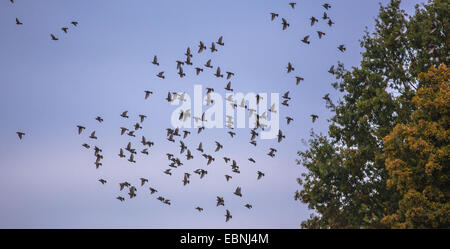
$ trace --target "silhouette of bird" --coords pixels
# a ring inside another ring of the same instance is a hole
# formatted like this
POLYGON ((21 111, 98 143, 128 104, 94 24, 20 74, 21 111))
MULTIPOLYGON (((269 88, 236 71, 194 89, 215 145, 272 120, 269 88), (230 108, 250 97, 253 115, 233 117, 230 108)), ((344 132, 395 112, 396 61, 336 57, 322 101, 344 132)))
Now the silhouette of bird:
POLYGON ((331 19, 329 19, 327 24, 331 27, 334 23, 331 19))
POLYGON ((18 20, 20 19, 16 18, 16 25, 23 25, 23 23, 18 20))
POLYGON ((122 202, 126 199, 120 196, 115 199, 117 199, 122 202))
POLYGON ((59 40, 55 35, 51 34, 50 35, 52 40, 56 41, 59 40))
POLYGON ((124 152, 122 148, 120 148, 120 150, 119 154, 118 154, 120 158, 122 158, 126 157, 124 154, 124 152))
POLYGON ((25 133, 18 131, 20 132, 16 132, 16 133, 18 136, 21 141, 22 139, 25 134, 25 133))
POLYGON ((335 72, 334 65, 332 65, 328 71, 330 74, 335 74, 335 72))
POLYGON ((233 89, 231 87, 231 82, 228 82, 228 83, 224 89, 228 91, 233 91, 233 89))
POLYGON ((226 181, 230 181, 228 180, 232 178, 232 176, 226 175, 225 175, 226 181))
POLYGON ((78 130, 78 134, 81 134, 82 132, 85 128, 84 126, 78 125, 77 126, 78 130))
POLYGON ((305 79, 299 76, 296 76, 296 85, 299 85, 301 81, 302 81, 305 79))
POLYGON ((271 21, 272 21, 277 17, 280 15, 276 13, 271 12, 273 13, 269 13, 271 14, 271 21))
POLYGON ((194 55, 191 54, 190 47, 188 47, 186 53, 184 54, 188 57, 192 57, 194 55))
POLYGON ((204 66, 209 68, 213 68, 213 66, 211 64, 211 59, 209 59, 204 66))
POLYGON ((311 114, 313 115, 311 115, 312 119, 313 124, 319 117, 318 115, 311 114))
POLYGON ((296 3, 294 2, 292 2, 288 4, 292 7, 293 10, 295 7, 296 3))
POLYGON ((145 121, 143 120, 148 116, 141 114, 138 116, 140 117, 140 121, 141 123, 145 121))
POLYGON ((291 25, 288 23, 287 23, 286 19, 282 18, 282 20, 283 30, 287 30, 285 29, 291 25))
POLYGON ((215 76, 219 78, 220 77, 224 78, 223 77, 223 74, 221 74, 220 66, 219 68, 218 66, 215 74, 215 76))
POLYGON ((215 46, 215 44, 213 41, 210 49, 212 53, 218 51, 215 46))
POLYGON ((311 22, 311 26, 313 26, 317 21, 318 23, 318 19, 313 16, 310 18, 311 22))
POLYGON ((231 215, 229 210, 226 210, 226 215, 225 213, 226 221, 227 223, 232 217, 232 215, 231 215))
POLYGON ((196 209, 200 212, 204 211, 203 210, 203 208, 197 206, 195 209, 196 209))
POLYGON ((346 49, 345 45, 342 44, 338 46, 338 49, 342 52, 344 52, 346 49))
POLYGON ((330 7, 331 9, 331 5, 327 3, 326 3, 322 5, 327 11, 330 7))
POLYGON ((275 155, 274 153, 278 151, 277 150, 273 148, 270 148, 270 150, 268 154, 266 154, 272 157, 276 156, 275 155))
POLYGON ((151 94, 153 94, 153 92, 151 91, 146 90, 144 91, 145 93, 145 99, 148 99, 151 94))
POLYGON ((321 31, 317 31, 317 33, 320 40, 325 34, 325 33, 321 31))
POLYGON ((232 72, 226 72, 227 74, 227 80, 229 80, 233 75, 234 77, 234 73, 232 72))
POLYGON ((237 187, 234 193, 236 195, 242 197, 241 188, 242 187, 237 187))
POLYGON ((285 139, 285 136, 283 135, 281 130, 279 130, 278 135, 278 143, 280 143, 281 142, 284 137, 285 139))
POLYGON ((202 41, 200 41, 198 53, 200 53, 205 50, 207 49, 207 48, 202 41))
POLYGON ((220 36, 217 42, 218 45, 223 46, 224 46, 223 40, 223 36, 220 36))
POLYGON ((68 29, 67 27, 62 27, 61 30, 65 33, 67 33, 68 29))
POLYGON ((123 114, 119 115, 124 118, 129 118, 129 116, 127 116, 128 111, 125 111, 121 113, 123 114))
POLYGON ((293 122, 293 118, 292 118, 288 116, 286 118, 288 126, 292 120, 293 122))
POLYGON ((180 78, 182 78, 186 75, 183 71, 183 68, 180 67, 179 70, 178 75, 179 73, 180 78))
POLYGON ((103 179, 99 179, 99 182, 103 185, 107 183, 107 181, 103 179))
POLYGON ((134 153, 130 154, 130 156, 128 160, 128 161, 132 163, 136 163, 136 161, 134 159, 134 154, 132 154, 134 153))
POLYGON ((147 181, 148 183, 148 179, 144 178, 140 178, 141 182, 141 186, 143 186, 147 181))
POLYGON ((224 201, 223 197, 221 197, 217 196, 217 202, 216 206, 222 205, 223 207, 224 205, 224 201))
POLYGON ((259 180, 264 176, 266 175, 262 172, 261 171, 257 171, 258 177, 257 175, 257 180, 259 180))
POLYGON ((165 79, 164 72, 165 71, 162 71, 158 73, 157 76, 158 77, 164 79, 165 79))
POLYGON ((203 69, 198 67, 194 68, 196 69, 196 75, 199 75, 201 71, 202 73, 203 71, 203 69))
POLYGON ((246 204, 245 207, 249 209, 253 208, 252 207, 252 205, 248 204, 246 204))
POLYGON ((306 44, 310 44, 310 41, 308 40, 310 36, 308 35, 304 37, 301 41, 306 44))
POLYGON ((223 145, 216 141, 215 140, 216 146, 215 152, 216 152, 223 148, 223 145))
POLYGON ((95 135, 95 131, 93 131, 89 137, 89 138, 93 139, 97 139, 97 137, 95 135))
POLYGON ((100 123, 104 122, 103 121, 103 118, 99 116, 98 116, 94 119, 96 120, 100 123))
POLYGON ((253 158, 248 158, 249 161, 253 163, 257 163, 256 162, 253 158))
POLYGON ((78 23, 77 21, 72 21, 71 24, 76 27, 77 27, 78 23))
POLYGON ((151 187, 149 188, 150 190, 150 194, 155 194, 153 193, 159 192, 157 190, 151 187))
POLYGON ((289 61, 288 64, 287 69, 287 73, 289 73, 295 70, 295 67, 294 69, 292 65, 289 61))

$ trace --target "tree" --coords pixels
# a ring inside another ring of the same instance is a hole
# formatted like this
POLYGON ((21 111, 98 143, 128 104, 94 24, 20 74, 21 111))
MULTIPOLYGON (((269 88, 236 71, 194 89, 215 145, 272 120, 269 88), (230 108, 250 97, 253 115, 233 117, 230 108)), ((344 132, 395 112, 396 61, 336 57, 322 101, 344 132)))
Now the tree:
POLYGON ((399 202, 402 198, 402 194, 386 185, 390 174, 385 165, 384 143, 383 138, 390 134, 396 125, 410 122, 414 108, 413 99, 417 89, 422 87, 423 82, 417 80, 417 76, 433 65, 448 64, 449 56, 449 44, 447 36, 449 32, 448 2, 444 0, 429 1, 424 7, 416 6, 415 16, 410 17, 400 8, 400 0, 392 0, 387 6, 381 6, 373 34, 366 31, 361 41, 361 45, 364 49, 360 66, 347 71, 340 62, 336 71, 337 82, 332 85, 343 93, 343 97, 334 108, 329 109, 334 113, 329 126, 328 136, 312 133, 307 150, 298 152, 299 158, 298 163, 303 165, 307 170, 298 180, 302 188, 296 195, 297 199, 307 204, 315 213, 310 219, 302 223, 303 228, 380 228, 389 226, 382 220, 385 216, 396 212, 399 208, 399 202))
POLYGON ((401 194, 398 211, 384 217, 382 221, 389 226, 395 228, 450 228, 450 205, 448 201, 450 196, 450 158, 450 133, 449 129, 450 123, 449 117, 450 111, 450 71, 444 64, 438 68, 432 67, 428 73, 422 73, 418 76, 424 87, 418 90, 413 100, 416 109, 412 115, 411 121, 405 124, 397 124, 389 135, 384 138, 386 167, 389 175, 386 186, 393 188, 401 194))

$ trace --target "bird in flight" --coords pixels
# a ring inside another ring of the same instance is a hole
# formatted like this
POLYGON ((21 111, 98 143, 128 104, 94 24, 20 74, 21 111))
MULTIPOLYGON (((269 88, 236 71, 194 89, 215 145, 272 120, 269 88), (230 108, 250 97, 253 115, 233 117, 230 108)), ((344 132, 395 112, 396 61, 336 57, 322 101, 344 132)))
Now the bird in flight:
POLYGON ((293 122, 293 118, 292 118, 288 116, 286 118, 288 126, 292 120, 293 122))
POLYGON ((325 34, 325 33, 321 31, 317 31, 317 33, 320 40, 325 34))
POLYGON ((163 70, 161 73, 160 71, 157 75, 157 77, 164 79, 165 79, 164 72, 163 70))
POLYGON ((50 34, 52 40, 56 41, 59 40, 54 34, 50 34))
POLYGON ((155 54, 152 62, 152 64, 159 66, 160 65, 158 61, 158 59, 156 55, 155 54))
POLYGON ((311 115, 312 120, 313 124, 319 117, 319 116, 314 114, 311 115))
POLYGON ((81 134, 82 132, 85 128, 84 126, 78 125, 77 126, 78 130, 78 134, 81 134))
POLYGON ((220 206, 220 205, 224 206, 224 201, 223 197, 221 197, 217 196, 217 202, 216 206, 220 206))
POLYGON ((306 44, 310 44, 309 37, 311 36, 308 35, 304 37, 301 41, 306 44))
POLYGON ((147 181, 148 183, 148 179, 144 178, 140 178, 141 182, 141 186, 143 186, 147 181))
POLYGON ((209 59, 204 66, 209 68, 213 68, 213 66, 211 64, 211 59, 209 59))
POLYGON ((245 207, 249 209, 253 208, 252 207, 252 205, 248 204, 246 204, 245 207))
POLYGON ((18 131, 20 132, 16 132, 16 133, 18 136, 21 141, 22 139, 25 134, 25 133, 18 131))
POLYGON ((322 5, 327 11, 330 7, 331 9, 331 5, 327 3, 326 3, 322 5))
POLYGON ((231 215, 229 210, 226 210, 226 215, 225 213, 226 221, 227 223, 232 217, 232 215, 231 215))
POLYGON ((67 27, 62 27, 61 30, 65 33, 67 33, 68 29, 67 27))
POLYGON ((310 18, 311 22, 311 26, 313 26, 317 21, 318 23, 318 19, 313 16, 310 18))
POLYGON ((153 92, 151 91, 146 90, 144 91, 145 93, 145 99, 148 99, 151 94, 153 94, 153 92))
POLYGON ((273 13, 269 13, 271 14, 271 21, 272 21, 277 17, 280 15, 276 13, 271 12, 273 13))
POLYGON ((99 182, 103 185, 107 183, 107 181, 103 179, 99 179, 99 182))
POLYGON ((211 48, 210 48, 212 53, 216 51, 218 51, 215 46, 215 44, 216 43, 212 42, 211 48))
POLYGON ((283 135, 281 130, 279 130, 278 135, 278 143, 280 143, 281 142, 284 137, 285 139, 285 136, 283 135))
POLYGON ((200 53, 205 50, 207 49, 207 48, 202 41, 200 41, 198 53, 200 53))
POLYGON ((151 187, 149 188, 150 190, 150 194, 155 194, 153 193, 159 192, 157 190, 151 187))
POLYGON ((16 24, 19 25, 23 25, 23 23, 18 20, 20 19, 16 18, 16 24))
POLYGON ((200 212, 204 211, 202 210, 204 209, 198 206, 194 209, 196 209, 200 212))
POLYGON ((287 30, 285 29, 291 25, 285 20, 287 19, 282 18, 282 19, 283 30, 287 30))
POLYGON ((338 46, 338 49, 342 52, 344 52, 346 49, 345 45, 342 44, 338 46))
POLYGON ((295 7, 296 3, 294 2, 290 2, 289 5, 293 8, 291 9, 295 9, 295 7))
POLYGON ((327 24, 331 27, 334 23, 331 19, 329 19, 327 24))
POLYGON ((305 79, 299 76, 296 76, 296 85, 299 85, 301 81, 302 81, 305 79))
POLYGON ((264 176, 266 175, 262 172, 261 171, 257 171, 258 177, 257 175, 257 180, 259 180, 264 176))
POLYGON ((290 62, 288 62, 287 71, 287 73, 291 73, 290 72, 295 70, 295 69, 290 62))
POLYGON ((76 21, 72 21, 71 24, 76 27, 78 24, 78 22, 76 21))
POLYGON ((236 195, 242 197, 241 188, 242 187, 237 187, 234 193, 236 195))
POLYGON ((93 131, 89 137, 89 138, 93 139, 97 139, 97 137, 95 135, 95 131, 93 131))
POLYGON ((224 78, 223 77, 223 74, 221 74, 220 66, 219 68, 218 66, 215 74, 215 76, 219 78, 220 77, 224 78))
POLYGON ((219 38, 217 42, 218 45, 223 46, 224 46, 223 40, 223 36, 219 37, 219 38))

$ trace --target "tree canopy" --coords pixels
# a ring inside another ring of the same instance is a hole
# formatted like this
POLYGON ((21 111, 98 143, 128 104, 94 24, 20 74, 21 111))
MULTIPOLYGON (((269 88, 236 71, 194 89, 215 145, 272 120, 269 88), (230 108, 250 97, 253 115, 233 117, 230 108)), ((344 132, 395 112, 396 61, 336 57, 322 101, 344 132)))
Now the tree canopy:
MULTIPOLYGON (((448 193, 440 188, 448 184, 448 169, 443 168, 433 174, 419 177, 422 173, 415 171, 427 164, 438 165, 446 155, 448 161, 448 127, 434 124, 437 129, 445 130, 447 140, 442 140, 442 145, 429 141, 431 147, 429 152, 418 153, 410 148, 411 157, 395 150, 410 147, 397 145, 397 134, 409 135, 401 130, 403 126, 423 129, 427 127, 417 127, 417 122, 441 122, 448 121, 448 113, 442 112, 442 120, 436 120, 425 116, 433 114, 427 111, 417 112, 427 105, 425 96, 420 97, 420 93, 432 93, 449 98, 447 94, 435 89, 438 85, 448 85, 448 79, 439 71, 446 71, 445 65, 435 70, 440 64, 447 65, 450 58, 448 48, 449 18, 448 1, 442 0, 430 1, 422 6, 416 6, 415 15, 409 16, 401 9, 399 0, 392 0, 386 7, 381 5, 373 33, 366 31, 361 41, 361 46, 364 50, 360 65, 347 70, 340 62, 335 73, 337 81, 333 85, 343 96, 336 106, 327 105, 333 115, 330 121, 328 136, 312 133, 307 150, 298 152, 299 158, 298 163, 303 165, 307 171, 298 179, 301 189, 296 192, 295 198, 307 204, 314 212, 308 220, 301 223, 303 228, 374 228, 397 227, 437 227, 448 226, 448 207, 447 203, 448 193), (415 182, 421 188, 415 188, 405 183, 404 174, 413 176, 430 181, 427 190, 421 181, 415 182), (430 206, 420 211, 414 209, 421 202, 430 206), (440 182, 434 182, 435 173, 441 177, 440 182), (422 74, 432 67, 431 71, 426 75, 422 74), (437 199, 429 200, 430 195, 437 199), (413 156, 416 164, 412 164, 413 156), (407 172, 399 171, 399 167, 407 172)), ((438 107, 444 109, 445 103, 438 107)), ((422 135, 430 135, 424 131, 422 135)))

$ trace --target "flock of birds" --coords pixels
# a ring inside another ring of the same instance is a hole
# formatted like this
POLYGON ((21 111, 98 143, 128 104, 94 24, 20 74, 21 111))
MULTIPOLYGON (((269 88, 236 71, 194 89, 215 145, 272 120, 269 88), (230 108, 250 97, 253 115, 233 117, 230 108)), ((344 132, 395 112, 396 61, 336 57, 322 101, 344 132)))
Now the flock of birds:
MULTIPOLYGON (((55 34, 51 33, 50 36, 51 40, 56 41, 60 40, 59 39, 55 34)), ((69 27, 65 26, 63 26, 62 28, 61 26, 61 31, 62 31, 66 34, 68 33, 69 27)), ((15 22, 16 20, 16 25, 23 25, 23 22, 19 20, 20 19, 16 17, 15 22)), ((78 21, 71 21, 70 24, 74 26, 72 27, 77 27, 78 23, 78 21)), ((10 0, 11 3, 14 4, 14 0, 10 0)))
MULTIPOLYGON (((207 152, 201 141, 196 148, 186 146, 186 140, 191 136, 195 135, 200 136, 205 127, 203 123, 208 122, 204 113, 199 117, 193 117, 197 132, 192 134, 189 129, 182 130, 178 127, 165 129, 167 140, 174 144, 178 144, 179 153, 167 153, 168 167, 162 173, 171 176, 173 172, 183 166, 183 156, 187 162, 197 156, 204 157, 206 167, 215 161, 219 151, 224 150, 223 144, 216 140, 214 152, 207 152)), ((122 159, 126 160, 131 164, 135 164, 139 155, 149 155, 151 148, 155 145, 155 141, 151 141, 143 135, 143 126, 147 116, 140 113, 127 127, 120 127, 120 136, 128 136, 130 140, 126 146, 119 148, 117 156, 122 159)), ((204 64, 195 66, 192 60, 194 56, 189 46, 184 54, 185 59, 176 61, 176 66, 178 77, 182 78, 186 76, 186 72, 184 68, 190 66, 194 68, 196 76, 210 69, 216 78, 228 81, 224 89, 229 92, 235 91, 231 86, 231 79, 236 75, 230 71, 225 71, 225 76, 219 65, 214 67, 211 59, 207 60, 204 64)), ((268 126, 265 122, 268 114, 277 112, 274 104, 266 111, 260 113, 246 105, 245 100, 232 99, 234 95, 230 95, 226 100, 234 109, 239 108, 245 109, 250 117, 255 116, 255 126, 250 131, 249 143, 256 147, 260 129, 264 130, 268 126)), ((150 181, 142 176, 134 185, 127 181, 118 183, 120 192, 127 190, 126 195, 120 194, 115 198, 121 202, 127 200, 124 196, 128 195, 128 199, 134 199, 137 195, 138 189, 135 184, 143 188, 150 181)), ((97 169, 101 167, 103 158, 102 149, 96 145, 91 145, 97 141, 96 131, 92 130, 88 133, 92 143, 82 143, 83 147, 90 150, 92 146, 95 159, 94 165, 97 169)), ((240 175, 240 168, 238 163, 235 159, 228 157, 222 157, 223 162, 230 167, 230 173, 223 175, 227 183, 235 176, 240 175)), ((223 35, 216 40, 208 48, 203 41, 199 41, 197 55, 209 50, 211 54, 217 52, 219 48, 225 45, 223 35)), ((190 172, 184 172, 181 182, 184 186, 190 184, 193 174, 197 174, 200 180, 208 175, 208 170, 203 167, 190 172)), ((156 199, 166 205, 172 205, 171 200, 161 195, 155 186, 148 186, 149 195, 158 195, 156 199)), ((185 93, 169 91, 165 100, 169 102, 176 100, 185 101, 185 93)), ((233 117, 227 115, 226 125, 228 129, 227 133, 232 139, 236 136, 233 117)), ((326 3, 322 5, 325 10, 322 18, 331 28, 334 23, 326 12, 331 8, 330 4, 326 3)), ((191 113, 190 109, 180 111, 179 120, 191 120, 191 113)), ((206 88, 206 106, 214 103, 210 95, 215 88, 206 88)), ((282 96, 283 100, 282 105, 288 107, 291 99, 287 90, 282 96)), ((225 199, 221 196, 216 196, 216 206, 225 206, 225 199)), ((239 197, 243 197, 242 186, 237 186, 233 194, 239 197)), ((78 135, 85 134, 86 127, 82 125, 76 125, 78 135)), ((267 155, 272 158, 276 156, 277 148, 269 148, 267 155)), ((255 174, 256 180, 261 180, 266 174, 256 169, 255 174)), ((144 100, 148 100, 155 92, 148 90, 144 90, 144 100)), ((119 114, 125 120, 131 120, 127 109, 119 114)), ((151 62, 156 68, 160 67, 160 63, 156 54, 151 62)), ((285 137, 280 128, 277 138, 278 143, 282 142, 285 137)), ((285 18, 282 18, 282 29, 286 30, 290 25, 285 18)), ((161 79, 166 79, 165 71, 157 71, 156 76, 161 79)), ((231 212, 227 208, 225 211, 226 223, 232 218, 231 212)), ((287 74, 295 71, 294 66, 288 61, 287 74)), ((306 44, 310 44, 310 35, 306 35, 301 41, 306 44)), ((323 98, 328 104, 333 105, 328 93, 323 98)), ((270 13, 270 17, 273 22, 280 15, 276 13, 270 13)), ((296 75, 296 85, 298 85, 305 79, 296 75)), ((319 20, 313 16, 311 20, 311 26, 315 25, 319 20)), ((325 36, 325 32, 317 31, 319 40, 325 36)), ((20 131, 16 133, 21 140, 26 134, 20 131)), ((313 124, 318 119, 318 115, 311 114, 313 124)), ((103 185, 109 182, 101 177, 98 181, 103 185)), ((256 164, 256 160, 252 157, 248 157, 249 163, 256 164)), ((287 116, 286 121, 288 126, 294 119, 287 116)), ((100 123, 105 122, 101 116, 94 118, 100 123)), ((253 207, 249 202, 243 206, 249 210, 253 207)), ((339 45, 338 50, 345 52, 345 45, 339 45)), ((199 212, 203 211, 202 207, 196 205, 195 209, 199 212)), ((256 104, 263 98, 256 94, 256 104)), ((68 27, 61 27, 62 32, 67 33, 68 27)), ((290 2, 291 9, 295 9, 296 3, 290 2)), ((328 72, 334 74, 334 65, 328 72)), ((58 40, 57 36, 51 35, 52 40, 58 40)), ((71 24, 76 27, 78 23, 74 20, 71 24)), ((23 24, 16 19, 18 26, 23 24)), ((297 191, 295 198, 299 195, 297 191)), ((12 4, 15 0, 10 0, 12 4)))

